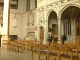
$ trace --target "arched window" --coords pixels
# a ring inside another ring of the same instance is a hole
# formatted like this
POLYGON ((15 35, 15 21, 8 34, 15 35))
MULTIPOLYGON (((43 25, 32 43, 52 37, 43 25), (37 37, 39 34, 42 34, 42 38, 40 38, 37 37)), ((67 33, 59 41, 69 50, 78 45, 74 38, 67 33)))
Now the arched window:
POLYGON ((30 9, 30 0, 27 0, 26 9, 26 11, 29 11, 30 9))
POLYGON ((65 35, 71 35, 71 21, 69 16, 67 15, 64 16, 63 25, 63 30, 65 35))
POLYGON ((26 11, 29 11, 33 9, 37 8, 37 0, 27 0, 26 7, 26 11))

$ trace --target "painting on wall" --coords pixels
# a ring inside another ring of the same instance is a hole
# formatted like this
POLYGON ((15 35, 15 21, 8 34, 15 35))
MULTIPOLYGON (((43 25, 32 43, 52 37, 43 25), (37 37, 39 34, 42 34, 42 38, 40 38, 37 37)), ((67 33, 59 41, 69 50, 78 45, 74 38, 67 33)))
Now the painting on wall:
MULTIPOLYGON (((18 0, 10 0, 10 8, 13 9, 17 9, 18 7, 18 0)), ((3 7, 4 3, 4 0, 0 0, 0 7, 3 7)))

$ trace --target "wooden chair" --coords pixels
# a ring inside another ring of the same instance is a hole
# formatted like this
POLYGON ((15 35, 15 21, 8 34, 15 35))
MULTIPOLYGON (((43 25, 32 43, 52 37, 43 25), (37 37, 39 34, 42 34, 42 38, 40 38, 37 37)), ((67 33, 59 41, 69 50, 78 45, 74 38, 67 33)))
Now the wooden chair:
POLYGON ((80 60, 80 45, 77 45, 76 52, 76 53, 79 58, 79 60, 80 60))
POLYGON ((15 41, 11 41, 10 46, 10 48, 8 49, 15 51, 17 51, 17 48, 18 40, 13 40, 15 41))
POLYGON ((9 40, 2 40, 2 44, 4 45, 8 45, 9 44, 9 40))
POLYGON ((29 40, 24 40, 23 42, 25 45, 24 49, 26 50, 27 48, 27 41, 29 40))
POLYGON ((63 46, 59 46, 60 56, 61 60, 78 60, 78 56, 74 55, 73 54, 73 50, 71 48, 67 47, 64 45, 63 46))
POLYGON ((22 48, 23 45, 20 43, 24 43, 20 40, 13 40, 15 41, 11 41, 10 46, 10 50, 12 50, 18 52, 19 52, 19 49, 22 48))
POLYGON ((31 52, 31 47, 33 43, 32 44, 33 41, 32 40, 28 40, 27 42, 27 46, 26 46, 28 51, 29 49, 31 52))
POLYGON ((56 60, 60 60, 60 58, 59 49, 57 44, 52 44, 52 45, 48 47, 48 51, 47 60, 49 60, 49 57, 52 57, 56 59, 56 60))
POLYGON ((17 46, 18 52, 23 52, 25 49, 25 44, 23 40, 18 40, 17 46))
POLYGON ((10 46, 11 40, 2 40, 2 44, 8 48, 6 49, 10 48, 10 46))
POLYGON ((77 43, 65 43, 64 45, 72 49, 73 54, 77 55, 76 51, 77 47, 77 43))
POLYGON ((46 45, 41 45, 39 46, 39 50, 38 57, 39 55, 38 60, 40 60, 40 56, 45 56, 46 58, 46 60, 47 60, 47 54, 48 46, 46 45))
MULTIPOLYGON (((33 60, 33 53, 38 54, 39 54, 39 45, 37 44, 33 44, 32 47, 32 60, 33 60)), ((38 55, 38 57, 39 57, 39 56, 38 55)))
POLYGON ((10 50, 14 50, 14 41, 11 41, 10 44, 9 50, 10 48, 10 50))
POLYGON ((77 45, 80 45, 80 38, 77 38, 76 41, 77 45))
POLYGON ((39 46, 42 45, 42 41, 40 41, 34 40, 32 46, 31 44, 32 54, 32 60, 33 60, 33 53, 38 54, 38 59, 39 57, 39 46))

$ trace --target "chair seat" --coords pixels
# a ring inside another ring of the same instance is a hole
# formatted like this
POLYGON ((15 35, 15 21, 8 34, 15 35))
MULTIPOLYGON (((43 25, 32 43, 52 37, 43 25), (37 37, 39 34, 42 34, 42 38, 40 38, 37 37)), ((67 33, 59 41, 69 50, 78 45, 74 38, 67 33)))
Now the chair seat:
MULTIPOLYGON (((61 54, 61 57, 69 59, 72 57, 71 56, 63 54, 61 54)), ((78 56, 73 56, 72 58, 76 58, 78 56)))
POLYGON ((40 53, 45 54, 47 54, 47 50, 41 50, 40 53))
POLYGON ((54 56, 58 56, 58 54, 56 53, 50 52, 49 55, 54 56))
MULTIPOLYGON (((76 53, 76 51, 71 51, 74 53, 76 53)), ((80 53, 80 51, 77 52, 80 53)))
POLYGON ((37 53, 38 51, 38 49, 34 49, 33 51, 37 53))
POLYGON ((14 46, 15 46, 17 45, 11 44, 9 45, 14 46))

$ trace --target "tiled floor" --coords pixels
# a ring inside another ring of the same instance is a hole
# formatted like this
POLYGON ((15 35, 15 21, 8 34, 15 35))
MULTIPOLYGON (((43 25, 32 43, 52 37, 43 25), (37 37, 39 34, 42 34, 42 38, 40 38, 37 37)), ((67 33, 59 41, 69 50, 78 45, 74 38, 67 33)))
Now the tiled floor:
MULTIPOLYGON (((0 60, 32 60, 31 55, 31 52, 26 50, 27 51, 21 52, 17 52, 17 53, 11 50, 7 50, 6 48, 1 48, 0 46, 0 60)), ((34 59, 33 60, 39 60, 36 58, 38 58, 36 53, 35 55, 34 53, 34 59)), ((44 59, 46 58, 41 56, 41 60, 46 60, 44 59)), ((54 60, 52 59, 51 59, 49 60, 54 60)))

